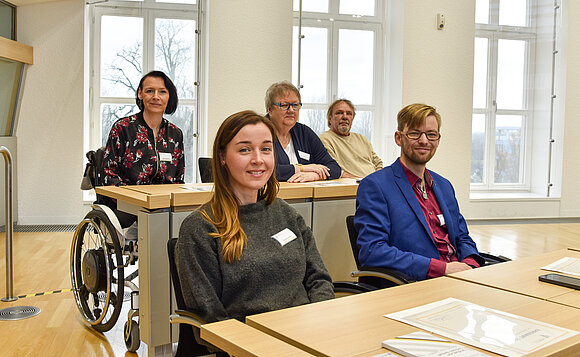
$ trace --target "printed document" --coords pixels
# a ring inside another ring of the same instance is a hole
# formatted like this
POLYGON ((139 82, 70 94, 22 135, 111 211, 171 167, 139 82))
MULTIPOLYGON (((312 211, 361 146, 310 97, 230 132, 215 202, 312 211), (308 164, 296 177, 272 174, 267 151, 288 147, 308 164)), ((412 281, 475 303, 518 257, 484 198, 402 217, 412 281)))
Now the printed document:
POLYGON ((463 343, 506 356, 521 356, 534 352, 547 346, 577 335, 576 331, 549 324, 452 298, 448 298, 443 300, 417 307, 385 315, 384 316, 463 343))

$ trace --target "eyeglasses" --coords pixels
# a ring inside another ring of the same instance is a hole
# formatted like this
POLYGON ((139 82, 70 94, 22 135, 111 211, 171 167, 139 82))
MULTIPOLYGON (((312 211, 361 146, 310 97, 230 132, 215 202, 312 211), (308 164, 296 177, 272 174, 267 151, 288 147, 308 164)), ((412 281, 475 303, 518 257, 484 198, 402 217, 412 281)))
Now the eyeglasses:
POLYGON ((302 103, 284 103, 274 102, 273 104, 279 107, 280 107, 280 109, 287 111, 291 106, 294 111, 301 109, 302 103))
POLYGON ((424 132, 416 131, 412 131, 410 132, 404 133, 400 132, 400 133, 405 135, 408 139, 413 140, 417 140, 424 134, 429 141, 436 141, 440 139, 441 135, 439 132, 433 131, 424 132))

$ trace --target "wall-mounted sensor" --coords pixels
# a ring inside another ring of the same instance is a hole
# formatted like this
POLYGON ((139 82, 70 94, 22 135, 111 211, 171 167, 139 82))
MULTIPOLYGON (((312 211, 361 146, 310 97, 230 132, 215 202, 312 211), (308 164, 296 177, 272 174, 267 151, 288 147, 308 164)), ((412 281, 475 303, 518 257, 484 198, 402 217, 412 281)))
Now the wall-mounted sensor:
POLYGON ((443 30, 445 26, 445 15, 442 13, 437 13, 437 29, 439 30, 443 30))

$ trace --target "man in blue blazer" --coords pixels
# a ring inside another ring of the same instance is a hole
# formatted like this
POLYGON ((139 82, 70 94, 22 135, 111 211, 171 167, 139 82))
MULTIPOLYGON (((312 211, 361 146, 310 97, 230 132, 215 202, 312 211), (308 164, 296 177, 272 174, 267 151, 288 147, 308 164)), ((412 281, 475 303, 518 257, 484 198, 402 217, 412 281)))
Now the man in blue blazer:
POLYGON ((393 164, 369 175, 360 182, 357 194, 356 212, 354 222, 358 231, 359 259, 362 266, 383 267, 398 270, 417 280, 440 276, 451 273, 471 269, 484 264, 484 260, 479 254, 475 244, 469 235, 465 220, 459 210, 453 187, 449 181, 436 173, 426 169, 426 165, 435 153, 440 141, 441 117, 432 106, 421 104, 411 104, 402 109, 398 115, 398 131, 394 134, 397 145, 401 147, 401 155, 393 164))

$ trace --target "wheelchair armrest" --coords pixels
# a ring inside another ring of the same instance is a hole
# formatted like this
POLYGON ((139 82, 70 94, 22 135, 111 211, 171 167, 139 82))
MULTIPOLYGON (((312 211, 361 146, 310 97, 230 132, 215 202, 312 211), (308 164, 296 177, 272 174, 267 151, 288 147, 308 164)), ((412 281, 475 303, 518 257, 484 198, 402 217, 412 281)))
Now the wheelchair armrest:
POLYGON ((485 259, 485 265, 488 265, 511 261, 511 259, 500 255, 497 256, 489 253, 481 252, 478 254, 485 259))
POLYGON ((357 270, 350 273, 352 277, 375 277, 387 280, 392 282, 398 285, 401 285, 409 283, 414 282, 414 279, 403 273, 396 270, 386 268, 376 267, 362 267, 361 270, 357 270))
POLYGON ((199 328, 202 325, 206 323, 205 321, 195 314, 189 311, 183 310, 175 310, 175 313, 170 315, 169 319, 170 323, 182 323, 191 325, 199 328))
POLYGON ((333 281, 334 292, 338 294, 354 294, 372 291, 377 289, 377 287, 365 283, 354 281, 333 281))

